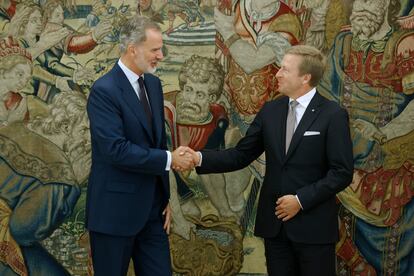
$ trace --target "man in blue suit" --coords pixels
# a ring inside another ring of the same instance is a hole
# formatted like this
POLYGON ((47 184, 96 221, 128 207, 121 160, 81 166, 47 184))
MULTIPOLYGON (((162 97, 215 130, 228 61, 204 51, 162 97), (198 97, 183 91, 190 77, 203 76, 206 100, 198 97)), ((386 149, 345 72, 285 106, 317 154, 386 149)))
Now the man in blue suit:
POLYGON ((92 143, 92 164, 88 187, 86 209, 86 226, 89 231, 94 271, 96 276, 109 276, 126 275, 130 259, 132 258, 136 275, 172 275, 168 240, 171 212, 168 202, 169 198, 169 187, 168 172, 171 167, 177 169, 188 169, 193 166, 192 157, 182 154, 181 147, 172 153, 167 151, 163 107, 163 94, 160 80, 150 73, 155 72, 157 64, 163 57, 162 50, 162 36, 159 26, 146 18, 134 15, 120 30, 120 47, 121 57, 112 70, 96 81, 91 90, 87 107, 89 117, 92 143))

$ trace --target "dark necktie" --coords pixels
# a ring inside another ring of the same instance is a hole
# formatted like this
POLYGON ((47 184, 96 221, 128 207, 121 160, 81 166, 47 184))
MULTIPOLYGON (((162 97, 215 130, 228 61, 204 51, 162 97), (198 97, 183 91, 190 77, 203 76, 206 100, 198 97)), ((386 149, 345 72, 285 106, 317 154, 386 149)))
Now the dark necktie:
POLYGON ((138 80, 139 86, 139 90, 138 94, 139 94, 140 101, 143 107, 147 117, 150 126, 152 126, 152 116, 150 107, 146 94, 145 89, 144 82, 142 77, 139 77, 138 80))
POLYGON ((299 103, 296 101, 294 100, 289 103, 289 107, 286 124, 286 146, 285 151, 287 154, 293 135, 295 130, 296 122, 296 107, 299 103))

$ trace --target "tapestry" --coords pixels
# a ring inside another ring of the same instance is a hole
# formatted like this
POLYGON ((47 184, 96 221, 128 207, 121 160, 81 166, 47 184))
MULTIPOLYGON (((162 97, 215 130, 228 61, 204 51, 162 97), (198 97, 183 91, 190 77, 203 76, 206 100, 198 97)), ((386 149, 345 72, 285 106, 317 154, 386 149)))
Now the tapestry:
MULTIPOLYGON (((336 196, 339 212, 340 238, 336 246, 336 262, 337 276, 366 275, 414 275, 414 100, 414 0, 71 0, 1 0, 0 8, 0 276, 72 275, 93 276, 88 233, 84 228, 87 181, 91 162, 91 146, 86 105, 90 88, 95 80, 110 70, 119 58, 118 42, 120 26, 132 15, 139 14, 149 17, 162 28, 164 57, 155 74, 162 80, 168 148, 173 150, 183 145, 195 150, 228 148, 236 145, 264 103, 280 97, 276 76, 285 50, 293 45, 304 44, 315 46, 326 55, 327 70, 317 88, 322 95, 338 103, 348 111, 354 154, 354 177, 350 186, 336 196)), ((173 211, 172 231, 169 237, 174 275, 267 275, 263 241, 253 235, 258 196, 265 171, 266 160, 264 155, 240 171, 222 174, 198 175, 195 171, 181 172, 170 171, 171 206, 173 211)), ((131 266, 127 275, 135 275, 131 266)))

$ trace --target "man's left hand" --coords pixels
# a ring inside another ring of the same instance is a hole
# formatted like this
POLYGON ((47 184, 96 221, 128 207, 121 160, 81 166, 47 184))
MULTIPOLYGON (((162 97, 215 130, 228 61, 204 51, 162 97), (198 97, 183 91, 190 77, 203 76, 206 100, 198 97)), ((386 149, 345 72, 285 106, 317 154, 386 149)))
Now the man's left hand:
POLYGON ((169 202, 168 204, 162 213, 165 219, 163 227, 167 234, 171 233, 170 232, 171 222, 171 212, 172 214, 171 208, 169 202))
POLYGON ((275 215, 280 219, 283 221, 287 221, 292 218, 299 212, 301 208, 297 199, 294 195, 287 195, 280 197, 276 202, 275 215))

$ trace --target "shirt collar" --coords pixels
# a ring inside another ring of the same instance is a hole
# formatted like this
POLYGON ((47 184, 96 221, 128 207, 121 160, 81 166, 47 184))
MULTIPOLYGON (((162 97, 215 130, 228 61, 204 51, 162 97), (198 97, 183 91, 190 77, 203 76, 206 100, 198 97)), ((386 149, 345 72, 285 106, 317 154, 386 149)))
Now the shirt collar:
MULTIPOLYGON (((310 90, 310 91, 295 100, 300 104, 300 105, 306 108, 308 108, 307 107, 316 93, 316 89, 315 87, 310 90)), ((290 98, 289 99, 289 103, 294 100, 290 98)))
POLYGON ((138 75, 127 67, 121 60, 120 58, 118 61, 118 65, 119 65, 121 69, 124 73, 131 84, 132 84, 136 83, 139 77, 142 77, 144 80, 144 74, 140 75, 138 75))

